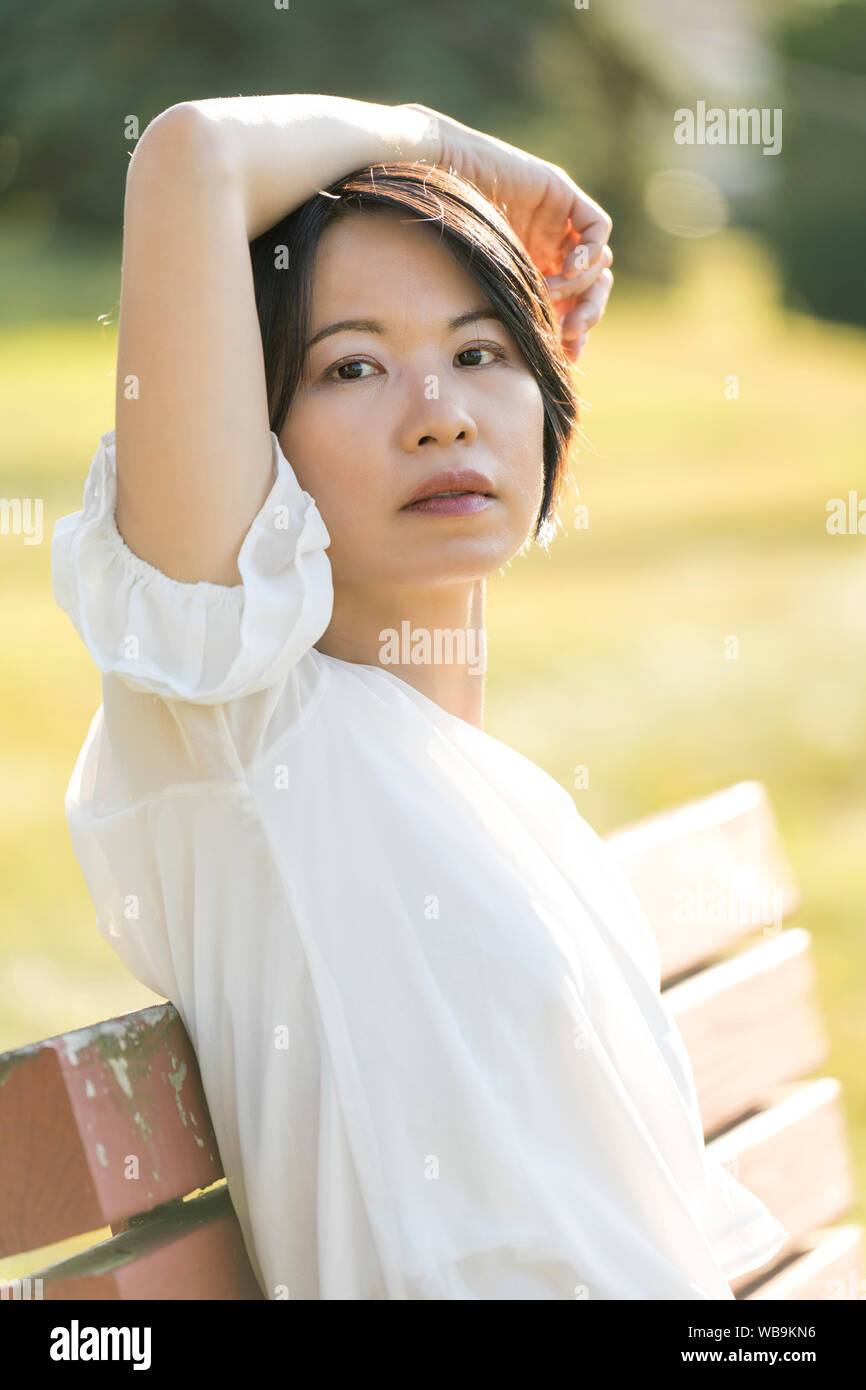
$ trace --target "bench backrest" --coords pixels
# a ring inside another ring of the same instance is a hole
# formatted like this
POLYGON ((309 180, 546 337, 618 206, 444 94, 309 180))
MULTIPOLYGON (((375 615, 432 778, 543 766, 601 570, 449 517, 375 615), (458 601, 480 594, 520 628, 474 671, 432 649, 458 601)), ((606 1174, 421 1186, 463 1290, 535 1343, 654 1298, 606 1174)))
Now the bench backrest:
MULTIPOLYGON (((692 1061, 707 1144, 786 1226, 791 1238, 767 1267, 731 1284, 737 1298, 816 1299, 862 1296, 864 1232, 855 1224, 837 1224, 857 1200, 839 1082, 816 1073, 829 1052, 817 1001, 809 932, 787 923, 798 907, 798 894, 766 792, 757 782, 746 782, 626 827, 606 837, 653 925, 660 947, 663 989, 692 1061)), ((228 1193, 192 1046, 175 1007, 167 1002, 0 1055, 0 1256, 20 1254, 31 1279, 6 1295, 103 1299, 261 1299, 228 1193), (64 1261, 38 1270, 24 1255, 50 1243, 108 1227, 112 1237, 64 1261)))

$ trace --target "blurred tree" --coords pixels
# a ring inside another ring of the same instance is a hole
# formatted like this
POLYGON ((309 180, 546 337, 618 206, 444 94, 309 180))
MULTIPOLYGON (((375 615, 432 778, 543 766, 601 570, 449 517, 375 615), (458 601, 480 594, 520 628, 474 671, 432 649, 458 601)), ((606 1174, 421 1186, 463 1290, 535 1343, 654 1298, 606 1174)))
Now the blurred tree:
POLYGON ((784 75, 782 177, 778 198, 766 203, 758 222, 773 242, 779 258, 786 300, 792 305, 825 318, 866 326, 866 278, 863 274, 864 228, 866 224, 866 182, 863 177, 863 150, 866 133, 866 6, 862 0, 847 0, 840 4, 802 10, 779 26, 777 38, 784 75))
POLYGON ((621 265, 645 273, 664 274, 672 250, 667 238, 645 225, 641 202, 648 158, 645 145, 646 109, 671 109, 647 56, 632 51, 607 28, 602 5, 580 10, 559 0, 444 0, 406 5, 405 0, 289 0, 289 8, 243 6, 235 0, 151 0, 144 4, 111 4, 106 0, 5 0, 0 51, 0 136, 19 141, 20 161, 5 198, 51 194, 60 223, 94 231, 120 230, 125 163, 135 143, 124 135, 128 116, 137 116, 140 133, 163 108, 185 99, 266 92, 317 91, 387 102, 421 101, 562 165, 615 219, 614 245, 621 265))

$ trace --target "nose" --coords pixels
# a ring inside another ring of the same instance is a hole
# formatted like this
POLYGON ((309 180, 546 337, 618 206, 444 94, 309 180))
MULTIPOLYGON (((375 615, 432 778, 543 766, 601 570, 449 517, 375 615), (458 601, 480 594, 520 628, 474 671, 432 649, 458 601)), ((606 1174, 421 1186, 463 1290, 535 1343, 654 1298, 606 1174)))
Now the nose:
POLYGON ((456 441, 466 444, 474 442, 478 432, 475 420, 455 392, 444 389, 440 379, 434 374, 424 378, 419 392, 417 387, 413 387, 413 397, 406 411, 403 429, 402 447, 408 452, 413 452, 423 446, 438 444, 447 448, 456 441))

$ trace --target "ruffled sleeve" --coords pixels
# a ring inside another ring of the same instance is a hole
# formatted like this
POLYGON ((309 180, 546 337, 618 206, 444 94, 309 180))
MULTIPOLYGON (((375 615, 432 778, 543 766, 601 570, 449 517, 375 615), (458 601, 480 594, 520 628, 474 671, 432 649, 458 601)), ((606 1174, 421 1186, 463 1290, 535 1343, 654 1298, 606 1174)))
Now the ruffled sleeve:
POLYGON ((223 703, 278 683, 320 637, 330 623, 333 604, 332 567, 325 551, 331 539, 313 498, 303 490, 275 435, 271 432, 274 470, 272 488, 245 536, 237 561, 242 583, 235 586, 174 580, 131 551, 118 531, 115 519, 116 491, 115 429, 102 434, 85 483, 82 509, 59 519, 53 529, 51 564, 54 598, 70 618, 102 673, 114 673, 135 689, 202 704, 223 703))

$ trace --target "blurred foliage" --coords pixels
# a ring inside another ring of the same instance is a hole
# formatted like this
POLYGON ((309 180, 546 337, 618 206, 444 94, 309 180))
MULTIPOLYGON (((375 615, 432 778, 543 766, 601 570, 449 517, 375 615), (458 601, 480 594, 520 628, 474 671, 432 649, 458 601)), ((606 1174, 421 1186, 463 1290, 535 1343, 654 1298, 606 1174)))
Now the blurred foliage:
MULTIPOLYGON (((224 0, 149 0, 145 6, 104 0, 5 0, 0 51, 0 220, 18 241, 46 246, 52 234, 121 235, 125 167, 136 139, 129 136, 129 117, 136 117, 139 135, 159 112, 176 102, 210 96, 307 91, 392 103, 418 100, 560 164, 612 214, 617 262, 635 274, 667 281, 675 253, 673 243, 644 212, 644 188, 662 153, 671 165, 683 161, 683 152, 670 141, 671 118, 687 90, 692 100, 702 91, 663 61, 664 25, 651 43, 600 4, 581 11, 565 0, 438 0, 288 0, 284 10, 270 0, 255 7, 224 0)), ((780 62, 785 135, 775 194, 733 199, 733 219, 760 230, 773 244, 782 262, 787 301, 829 318, 866 324, 866 282, 859 275, 859 241, 866 211, 866 187, 852 172, 859 166, 866 113, 866 6, 864 0, 773 2, 764 13, 743 12, 744 25, 761 28, 780 62)), ((769 104, 769 96, 756 91, 752 103, 769 104)))
POLYGON ((785 301, 793 306, 838 321, 866 326, 866 279, 862 272, 866 200, 863 147, 866 136, 866 6, 862 0, 848 0, 841 4, 803 10, 786 19, 776 36, 784 83, 782 99, 784 138, 781 166, 782 181, 776 197, 764 203, 759 223, 774 245, 782 273, 785 301))
POLYGON ((288 10, 218 0, 149 0, 144 6, 93 0, 47 0, 37 7, 22 0, 7 0, 0 57, 0 188, 8 180, 4 218, 44 218, 120 234, 125 168, 134 141, 126 139, 126 118, 136 115, 140 134, 161 110, 184 99, 295 91, 319 92, 390 103, 418 100, 561 164, 615 217, 617 251, 626 251, 637 272, 664 276, 672 250, 662 233, 648 235, 640 210, 653 123, 647 112, 669 121, 672 103, 647 55, 630 51, 620 32, 607 28, 603 6, 578 11, 561 0, 439 0, 433 5, 402 0, 291 0, 288 10))

